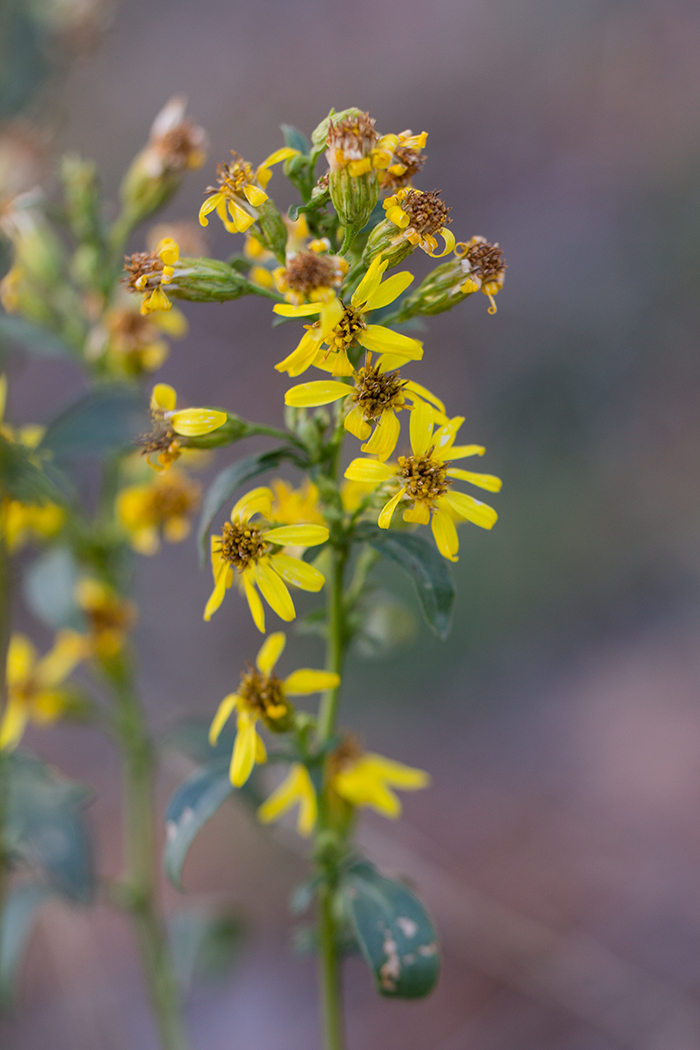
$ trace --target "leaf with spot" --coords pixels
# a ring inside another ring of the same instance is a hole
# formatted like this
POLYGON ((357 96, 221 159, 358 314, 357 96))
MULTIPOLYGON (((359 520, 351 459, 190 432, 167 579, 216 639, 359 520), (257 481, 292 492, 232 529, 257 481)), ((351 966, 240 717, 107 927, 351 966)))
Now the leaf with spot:
POLYGON ((208 552, 208 537, 215 517, 241 486, 265 472, 274 469, 286 459, 303 466, 299 451, 288 446, 262 453, 250 455, 228 467, 215 478, 204 498, 198 530, 198 538, 202 560, 206 559, 208 552))
POLYGON ((85 787, 64 777, 47 764, 24 753, 16 752, 7 757, 7 803, 5 833, 7 852, 33 869, 39 869, 56 889, 71 900, 86 902, 91 899, 95 883, 92 847, 84 811, 91 795, 85 787))
POLYGON ((343 873, 340 890, 363 955, 374 976, 378 992, 383 996, 410 999, 425 997, 434 989, 439 975, 440 959, 436 931, 426 910, 416 895, 402 883, 385 877, 369 862, 361 861, 354 864, 343 873))
POLYGON ((446 638, 450 631, 455 589, 445 560, 436 549, 435 544, 419 534, 382 529, 369 523, 364 523, 355 531, 355 538, 367 542, 380 554, 399 565, 413 580, 427 624, 442 639, 446 638))

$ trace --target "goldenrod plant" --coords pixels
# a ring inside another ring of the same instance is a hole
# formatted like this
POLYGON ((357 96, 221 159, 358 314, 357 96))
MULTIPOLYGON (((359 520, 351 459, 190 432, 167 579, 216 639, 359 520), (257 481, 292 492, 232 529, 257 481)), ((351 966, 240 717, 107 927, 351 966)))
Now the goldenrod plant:
POLYGON ((118 217, 107 223, 94 165, 74 156, 63 162, 62 232, 55 231, 39 190, 3 201, 0 228, 13 248, 12 266, 1 282, 0 334, 31 349, 58 348, 78 362, 92 389, 46 427, 19 430, 3 419, 0 428, 2 575, 20 547, 37 546, 24 588, 32 608, 57 634, 52 649, 40 658, 30 640, 8 628, 7 699, 0 727, 5 931, 30 892, 37 905, 53 891, 87 902, 100 894, 132 915, 163 1049, 187 1046, 173 942, 167 935, 156 869, 155 750, 140 698, 132 640, 139 619, 130 589, 134 560, 189 537, 194 511, 202 505, 196 543, 213 576, 205 621, 244 599, 263 642, 223 700, 212 708, 208 732, 191 723, 174 735, 198 767, 173 795, 166 816, 165 873, 180 890, 186 855, 198 831, 228 797, 239 796, 263 824, 273 825, 291 810, 312 870, 296 898, 315 908, 313 946, 318 958, 322 1027, 326 1050, 343 1049, 342 964, 347 952, 360 951, 382 996, 412 999, 430 994, 439 974, 438 935, 416 893, 378 871, 354 843, 359 811, 366 806, 393 820, 401 815, 400 793, 428 787, 430 774, 369 750, 337 718, 345 661, 351 647, 366 652, 372 631, 392 640, 391 605, 374 615, 372 572, 386 558, 411 576, 428 626, 443 639, 449 631, 454 594, 449 568, 470 525, 491 530, 497 511, 454 483, 497 494, 501 480, 454 464, 485 453, 482 444, 460 444, 465 417, 410 375, 412 363, 436 354, 412 319, 450 309, 480 290, 494 313, 506 270, 501 249, 478 235, 457 241, 445 201, 414 185, 425 165, 426 132, 378 133, 372 116, 356 108, 330 113, 310 136, 283 124, 284 141, 256 168, 236 152, 218 165, 214 186, 203 181, 202 227, 215 214, 233 239, 229 261, 205 257, 187 225, 146 230, 144 249, 123 257, 135 230, 172 197, 186 173, 206 164, 206 138, 177 97, 165 106, 123 180, 118 217), (183 335, 187 326, 174 301, 222 302, 247 295, 269 299, 270 320, 290 332, 289 353, 279 362, 260 351, 260 367, 290 376, 280 427, 257 424, 237 414, 238 405, 191 407, 170 385, 150 379, 168 355, 167 337, 183 335), (112 883, 94 874, 82 813, 84 793, 22 748, 24 726, 71 718, 89 719, 113 738, 124 760, 125 874, 112 883), (198 458, 255 436, 266 436, 272 447, 226 464, 205 494, 193 473, 198 458), (54 819, 70 823, 76 853, 68 867, 34 849, 38 828, 54 819), (89 454, 100 461, 101 481, 96 505, 82 505, 71 482, 72 462, 89 454), (298 668, 288 653, 296 630, 317 635, 326 650, 322 668, 298 668), (288 178, 300 199, 286 214, 274 204, 273 179, 288 178), (437 264, 418 286, 404 264, 418 247, 437 264), (41 784, 58 782, 53 808, 31 818, 41 784), (275 476, 283 466, 295 472, 294 481, 275 476))

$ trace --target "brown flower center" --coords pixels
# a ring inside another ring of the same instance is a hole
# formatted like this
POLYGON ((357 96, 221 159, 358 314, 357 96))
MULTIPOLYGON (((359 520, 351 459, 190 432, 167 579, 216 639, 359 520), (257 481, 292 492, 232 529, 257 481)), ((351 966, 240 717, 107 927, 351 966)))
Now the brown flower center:
POLYGON ((340 321, 328 338, 328 340, 333 350, 338 350, 347 349, 355 340, 357 332, 366 329, 366 325, 360 312, 351 307, 344 307, 344 313, 340 321))
POLYGON ((446 471, 449 463, 433 459, 434 445, 426 452, 418 456, 399 457, 398 461, 399 465, 398 476, 406 487, 406 498, 425 503, 432 507, 437 499, 444 494, 452 483, 452 479, 447 478, 446 471))
POLYGON ((153 429, 150 434, 146 434, 139 437, 135 443, 140 447, 141 454, 145 456, 158 452, 167 452, 171 450, 172 446, 178 447, 179 443, 174 432, 169 425, 155 417, 153 429))
POLYGON ((317 288, 326 287, 332 287, 336 282, 335 266, 328 256, 311 252, 300 252, 288 262, 285 271, 285 280, 291 290, 307 295, 317 288))
POLYGON ((383 189, 395 190, 408 185, 414 176, 422 170, 427 158, 426 154, 410 147, 398 147, 394 152, 395 163, 403 165, 407 169, 401 174, 393 174, 388 170, 384 172, 382 183, 383 189))
POLYGON ((345 734, 338 745, 328 758, 328 774, 330 779, 346 768, 356 763, 362 756, 363 752, 358 739, 354 734, 345 734))
POLYGON ((491 244, 481 237, 473 237, 463 256, 469 263, 471 272, 481 279, 484 284, 493 281, 502 283, 505 273, 506 266, 502 252, 497 244, 491 244))
POLYGON ((139 252, 125 257, 125 269, 128 275, 124 280, 132 291, 142 291, 155 288, 159 285, 164 265, 159 256, 154 252, 139 252), (136 283, 145 277, 147 282, 136 283))
POLYGON ((327 143, 329 150, 341 149, 350 159, 363 157, 368 155, 374 147, 379 137, 374 128, 375 120, 367 112, 347 117, 337 123, 329 122, 327 137, 327 143))
POLYGON ((205 193, 211 193, 224 192, 227 197, 243 196, 243 187, 255 183, 255 172, 251 164, 243 159, 239 154, 231 150, 234 161, 217 165, 217 177, 218 187, 208 186, 205 193))
POLYGON ((422 236, 433 235, 451 222, 448 216, 451 209, 439 197, 440 191, 436 190, 427 192, 411 189, 401 203, 401 207, 409 217, 409 226, 422 236))
POLYGON ((402 393, 405 382, 401 380, 398 372, 381 374, 378 365, 360 368, 356 375, 356 388, 352 399, 363 409, 365 421, 369 422, 379 419, 384 411, 403 402, 402 393))
POLYGON ((228 522, 223 524, 222 535, 219 542, 219 552, 224 560, 237 568, 241 572, 252 562, 259 560, 266 552, 268 545, 263 539, 260 530, 254 525, 237 522, 230 523, 228 522))
POLYGON ((245 705, 263 719, 268 727, 276 731, 283 731, 289 726, 293 709, 285 695, 283 682, 273 674, 266 676, 256 669, 251 667, 242 677, 238 692, 245 705))
POLYGON ((158 522, 164 522, 174 518, 183 518, 193 511, 199 503, 201 491, 199 485, 182 476, 176 477, 169 476, 161 478, 153 489, 151 495, 151 513, 154 520, 158 522))
POLYGON ((178 172, 189 165, 191 158, 202 150, 203 140, 202 130, 190 120, 183 120, 166 132, 158 141, 158 148, 161 153, 164 166, 172 172, 178 172))

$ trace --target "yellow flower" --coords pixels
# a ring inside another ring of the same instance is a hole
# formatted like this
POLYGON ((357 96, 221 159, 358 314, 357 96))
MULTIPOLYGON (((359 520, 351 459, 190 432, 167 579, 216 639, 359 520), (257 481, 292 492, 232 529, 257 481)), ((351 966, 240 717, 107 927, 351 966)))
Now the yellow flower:
POLYGON ((285 647, 286 637, 282 631, 269 635, 256 656, 256 666, 243 675, 237 692, 228 695, 221 702, 210 727, 209 738, 211 746, 215 745, 223 727, 234 710, 237 710, 237 733, 230 766, 230 776, 233 786, 240 787, 247 781, 255 764, 266 762, 266 749, 257 732, 256 724, 260 719, 272 732, 287 732, 293 727, 295 710, 287 697, 313 694, 340 685, 340 675, 321 670, 299 669, 282 680, 274 674, 274 668, 285 647))
POLYGON ((174 272, 174 264, 179 260, 179 245, 171 238, 165 238, 157 244, 154 252, 136 253, 126 258, 125 268, 129 274, 128 285, 133 291, 148 291, 141 304, 140 312, 145 315, 155 311, 170 311, 172 304, 165 293, 162 286, 171 282, 174 272))
POLYGON ((283 293, 287 302, 294 306, 299 306, 307 302, 318 303, 326 303, 331 301, 342 284, 348 271, 348 263, 343 257, 329 254, 330 242, 325 238, 312 241, 307 249, 290 254, 288 250, 285 266, 276 268, 272 273, 272 277, 278 290, 283 293))
POLYGON ((190 531, 190 515, 199 504, 201 496, 201 486, 176 468, 167 474, 156 478, 148 484, 129 486, 120 492, 116 501, 116 515, 130 535, 130 543, 138 553, 149 555, 157 553, 160 547, 161 534, 168 542, 175 543, 186 539, 190 531))
POLYGON ((215 210, 228 232, 244 232, 250 228, 258 217, 257 209, 269 199, 265 189, 272 174, 270 167, 298 155, 298 151, 288 147, 284 147, 273 152, 256 170, 237 153, 231 150, 234 161, 217 165, 217 180, 219 188, 209 186, 205 192, 212 195, 202 203, 199 213, 199 220, 202 226, 208 225, 207 215, 215 210))
POLYGON ((357 343, 366 349, 380 354, 380 361, 385 370, 412 360, 421 360, 423 353, 422 343, 380 325, 366 324, 365 315, 371 311, 389 305, 413 282, 413 275, 406 271, 395 274, 382 282, 382 277, 389 263, 378 255, 371 263, 347 306, 337 297, 327 304, 311 303, 296 307, 284 304, 276 304, 273 312, 286 317, 300 317, 321 314, 320 321, 309 328, 292 354, 275 366, 278 371, 287 372, 291 376, 301 375, 312 364, 335 375, 353 375, 353 370, 346 351, 357 343))
POLYGON ((451 221, 448 216, 450 209, 438 198, 439 191, 426 192, 412 188, 403 188, 383 202, 387 217, 401 232, 394 241, 407 240, 414 246, 419 246, 432 257, 441 257, 450 253, 455 247, 455 237, 446 227, 451 221), (445 245, 443 252, 438 252, 437 234, 442 237, 445 245))
POLYGON ((313 523, 323 525, 325 521, 319 503, 319 494, 317 486, 305 478, 300 488, 296 489, 287 482, 280 479, 274 479, 271 484, 275 497, 271 507, 270 517, 275 523, 292 525, 301 522, 313 523))
POLYGON ((86 639, 75 631, 65 630, 58 632, 53 649, 39 660, 35 648, 29 639, 20 634, 13 634, 8 647, 6 676, 7 686, 7 702, 0 725, 0 749, 12 749, 17 746, 29 720, 44 724, 56 721, 70 704, 70 694, 59 686, 86 655, 86 639))
POLYGON ((331 774, 330 785, 333 790, 353 806, 371 808, 388 817, 397 819, 401 812, 401 804, 392 787, 408 790, 422 789, 430 784, 430 777, 426 772, 394 761, 374 753, 351 754, 354 749, 351 745, 349 755, 342 754, 345 748, 343 743, 332 759, 338 770, 331 774))
POLYGON ((186 99, 178 95, 169 100, 157 116, 152 126, 147 147, 142 152, 140 159, 144 169, 151 178, 161 178, 167 174, 178 173, 186 169, 195 170, 202 167, 206 159, 207 136, 204 129, 185 117, 186 99))
POLYGON ((307 836, 311 834, 316 823, 318 808, 316 794, 311 778, 306 767, 301 763, 292 763, 288 774, 279 786, 259 808, 257 812, 258 818, 262 823, 270 823, 298 804, 299 809, 298 813, 297 828, 300 835, 307 836))
POLYGON ((425 148, 427 133, 423 132, 419 135, 413 135, 409 129, 396 136, 385 136, 383 141, 390 156, 388 165, 380 172, 379 179, 382 190, 388 190, 397 189, 410 184, 412 178, 423 168, 425 161, 425 156, 421 156, 421 150, 425 148))
POLYGON ((187 333, 187 322, 181 311, 173 308, 169 313, 161 311, 145 314, 128 304, 116 306, 106 311, 102 322, 92 330, 89 340, 88 356, 103 359, 110 373, 119 376, 138 377, 144 373, 157 370, 167 359, 169 348, 164 335, 180 338, 187 333))
POLYGON ((212 568, 215 586, 204 612, 204 619, 208 621, 223 601, 226 590, 232 586, 236 568, 256 626, 261 632, 265 631, 264 609, 257 588, 274 611, 285 621, 294 620, 296 613, 287 583, 308 591, 318 592, 326 580, 315 567, 274 548, 292 545, 306 548, 327 542, 329 531, 325 526, 307 523, 274 527, 261 522, 251 523, 250 519, 257 514, 270 519, 273 494, 268 487, 258 487, 242 497, 233 508, 229 522, 224 524, 222 534, 211 538, 212 568))
POLYGON ((92 578, 83 578, 76 584, 75 595, 77 603, 84 613, 88 629, 88 639, 89 651, 98 659, 112 659, 123 649, 128 633, 136 621, 137 613, 135 604, 123 598, 111 587, 102 581, 92 578))
POLYGON ((493 475, 475 473, 449 466, 452 460, 483 453, 485 448, 476 445, 454 446, 454 440, 464 417, 456 417, 434 431, 434 409, 426 402, 422 402, 411 411, 410 426, 411 456, 400 457, 395 468, 377 460, 355 459, 345 472, 345 477, 359 482, 373 482, 378 486, 387 482, 400 486, 381 511, 377 524, 382 528, 389 528, 395 510, 401 500, 411 503, 403 512, 404 521, 422 524, 430 523, 439 552, 449 560, 456 561, 459 544, 454 520, 467 520, 489 530, 498 518, 494 509, 470 496, 450 489, 453 479, 460 479, 492 492, 500 491, 502 482, 493 475))
POLYGON ((456 244, 455 253, 468 267, 468 276, 460 287, 460 291, 467 294, 480 289, 490 300, 489 314, 495 314, 497 310, 494 297, 503 286, 506 266, 502 252, 497 243, 492 245, 483 237, 474 235, 469 242, 456 244))
POLYGON ((153 432, 141 439, 142 454, 146 456, 151 467, 160 472, 166 471, 182 452, 182 444, 175 436, 194 437, 209 433, 217 429, 227 421, 227 413, 209 408, 200 408, 176 409, 177 393, 171 385, 161 383, 154 386, 150 405, 153 423, 153 432))
POLYGON ((13 552, 20 548, 30 537, 49 538, 59 532, 65 522, 66 514, 64 508, 52 502, 40 504, 26 503, 16 500, 5 500, 1 507, 0 520, 8 551, 13 552))
POLYGON ((396 413, 404 409, 410 409, 425 399, 437 408, 441 421, 447 422, 443 403, 424 387, 410 380, 401 380, 398 371, 388 371, 382 359, 373 367, 371 353, 368 351, 365 365, 354 373, 354 388, 341 381, 316 381, 300 384, 288 390, 285 396, 285 404, 296 407, 315 407, 331 403, 350 396, 354 404, 345 417, 343 427, 365 443, 361 450, 376 455, 382 462, 390 457, 399 438, 400 426, 396 413), (376 425, 372 435, 372 423, 376 425))

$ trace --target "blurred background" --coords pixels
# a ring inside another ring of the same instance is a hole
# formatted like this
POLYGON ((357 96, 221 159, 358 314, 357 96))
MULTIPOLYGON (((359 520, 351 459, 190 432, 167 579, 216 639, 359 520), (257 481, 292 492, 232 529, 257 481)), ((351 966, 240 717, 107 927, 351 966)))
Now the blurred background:
MULTIPOLYGON (((440 644, 423 624, 410 588, 387 568, 379 584, 413 610, 416 633, 379 660, 354 653, 346 677, 344 716, 371 749, 432 771, 433 789, 407 798, 400 823, 365 816, 360 839, 377 864, 411 877, 440 926, 444 951, 443 980, 430 1000, 411 1004, 378 1000, 360 960, 347 966, 350 1047, 366 1050, 696 1050, 700 1042, 700 357, 698 353, 700 194, 700 9, 689 0, 300 0, 124 0, 104 6, 97 0, 1 0, 0 27, 23 11, 27 28, 10 46, 26 48, 26 61, 3 66, 5 135, 0 158, 21 180, 55 187, 52 158, 69 148, 96 159, 110 200, 159 109, 175 92, 188 95, 190 114, 209 131, 210 158, 166 212, 166 219, 193 219, 218 161, 234 148, 255 164, 281 144, 281 121, 310 132, 331 106, 367 108, 381 131, 429 131, 422 189, 441 188, 458 240, 479 234, 501 245, 509 268, 494 317, 480 295, 428 323, 425 359, 411 372, 466 417, 464 439, 488 446, 482 468, 505 479, 492 534, 465 525, 455 574, 459 594, 452 636, 440 644)), ((193 1050, 306 1050, 318 1046, 313 959, 294 953, 287 897, 306 870, 302 856, 267 835, 235 801, 225 805, 195 843, 184 873, 188 892, 231 904, 247 929, 233 970, 214 984, 195 986, 187 1003, 193 1050)), ((17 1012, 0 1020, 0 1045, 7 1050, 154 1050, 156 1044, 127 921, 102 908, 88 913, 51 904, 43 913, 27 957, 17 1012)), ((187 714, 210 716, 260 642, 243 602, 230 598, 209 626, 200 618, 210 585, 191 541, 138 564, 139 648, 146 704, 158 731, 187 714)), ((244 300, 218 306, 184 304, 191 328, 159 374, 189 404, 218 403, 251 418, 278 425, 287 380, 271 368, 290 347, 287 327, 270 330, 268 303, 244 300)), ((93 818, 103 871, 120 867, 119 778, 116 757, 95 733, 61 727, 28 735, 28 746, 95 790, 93 818)), ((46 421, 75 397, 79 375, 64 361, 16 356, 11 367, 12 421, 46 421)), ((213 222, 206 231, 208 253, 223 258, 241 244, 213 222)), ((158 789, 164 803, 189 768, 169 757, 158 789)), ((295 643, 300 663, 318 664, 321 643, 305 636, 295 643)), ((290 204, 279 173, 270 187, 279 204, 290 204)), ((216 469, 258 445, 219 453, 216 469)), ((430 264, 416 252, 408 266, 422 276, 430 264)), ((25 609, 19 622, 40 637, 25 609)))

